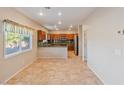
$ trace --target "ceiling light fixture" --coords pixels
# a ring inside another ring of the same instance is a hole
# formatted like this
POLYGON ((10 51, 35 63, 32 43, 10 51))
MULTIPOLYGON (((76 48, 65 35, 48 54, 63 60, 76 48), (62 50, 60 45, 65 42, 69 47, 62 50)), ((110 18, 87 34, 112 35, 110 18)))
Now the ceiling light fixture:
POLYGON ((59 30, 55 24, 54 26, 55 30, 59 30))
POLYGON ((59 20, 58 24, 62 24, 61 20, 60 22, 59 20))
POLYGON ((69 32, 71 29, 72 28, 69 28, 69 32))
POLYGON ((44 13, 40 12, 40 15, 43 16, 43 14, 44 13))
POLYGON ((70 25, 70 29, 71 28, 74 26, 70 25))
POLYGON ((57 27, 56 30, 59 30, 57 27))
POLYGON ((60 12, 58 12, 58 15, 61 16, 63 14, 60 12))

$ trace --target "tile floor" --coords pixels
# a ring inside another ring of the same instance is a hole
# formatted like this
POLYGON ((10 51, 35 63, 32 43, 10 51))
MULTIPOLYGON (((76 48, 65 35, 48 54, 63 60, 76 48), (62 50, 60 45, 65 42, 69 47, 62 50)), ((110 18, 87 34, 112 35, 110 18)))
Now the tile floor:
POLYGON ((75 56, 73 52, 69 52, 69 55, 67 60, 61 59, 39 59, 28 67, 26 68, 15 76, 10 80, 5 84, 18 85, 92 85, 93 84, 97 85, 102 84, 101 82, 88 67, 85 62, 82 62, 79 57, 75 56))

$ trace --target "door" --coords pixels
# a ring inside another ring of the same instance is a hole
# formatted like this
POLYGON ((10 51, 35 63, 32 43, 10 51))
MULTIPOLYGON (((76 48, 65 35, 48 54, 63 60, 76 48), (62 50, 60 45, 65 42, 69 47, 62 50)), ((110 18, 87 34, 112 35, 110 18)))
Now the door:
POLYGON ((79 56, 78 55, 78 35, 75 35, 74 38, 74 49, 75 55, 79 56))

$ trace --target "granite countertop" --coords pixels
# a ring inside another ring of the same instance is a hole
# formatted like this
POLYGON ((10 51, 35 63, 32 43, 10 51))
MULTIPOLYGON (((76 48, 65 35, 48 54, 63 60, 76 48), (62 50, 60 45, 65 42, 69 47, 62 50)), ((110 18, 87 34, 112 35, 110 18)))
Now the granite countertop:
POLYGON ((75 43, 73 42, 65 41, 67 42, 60 42, 50 43, 46 43, 40 42, 38 43, 38 47, 65 47, 63 46, 67 47, 67 46, 75 43))
POLYGON ((44 45, 40 45, 39 47, 67 47, 67 44, 42 44, 44 45))

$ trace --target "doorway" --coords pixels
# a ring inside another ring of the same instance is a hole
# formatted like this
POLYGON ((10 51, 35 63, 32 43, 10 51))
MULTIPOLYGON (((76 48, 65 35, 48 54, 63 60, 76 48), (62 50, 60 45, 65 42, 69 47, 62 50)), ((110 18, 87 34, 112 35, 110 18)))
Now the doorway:
POLYGON ((83 58, 86 63, 87 61, 87 31, 85 29, 84 34, 84 41, 83 44, 84 46, 83 53, 84 51, 83 55, 84 53, 84 58, 83 58))

